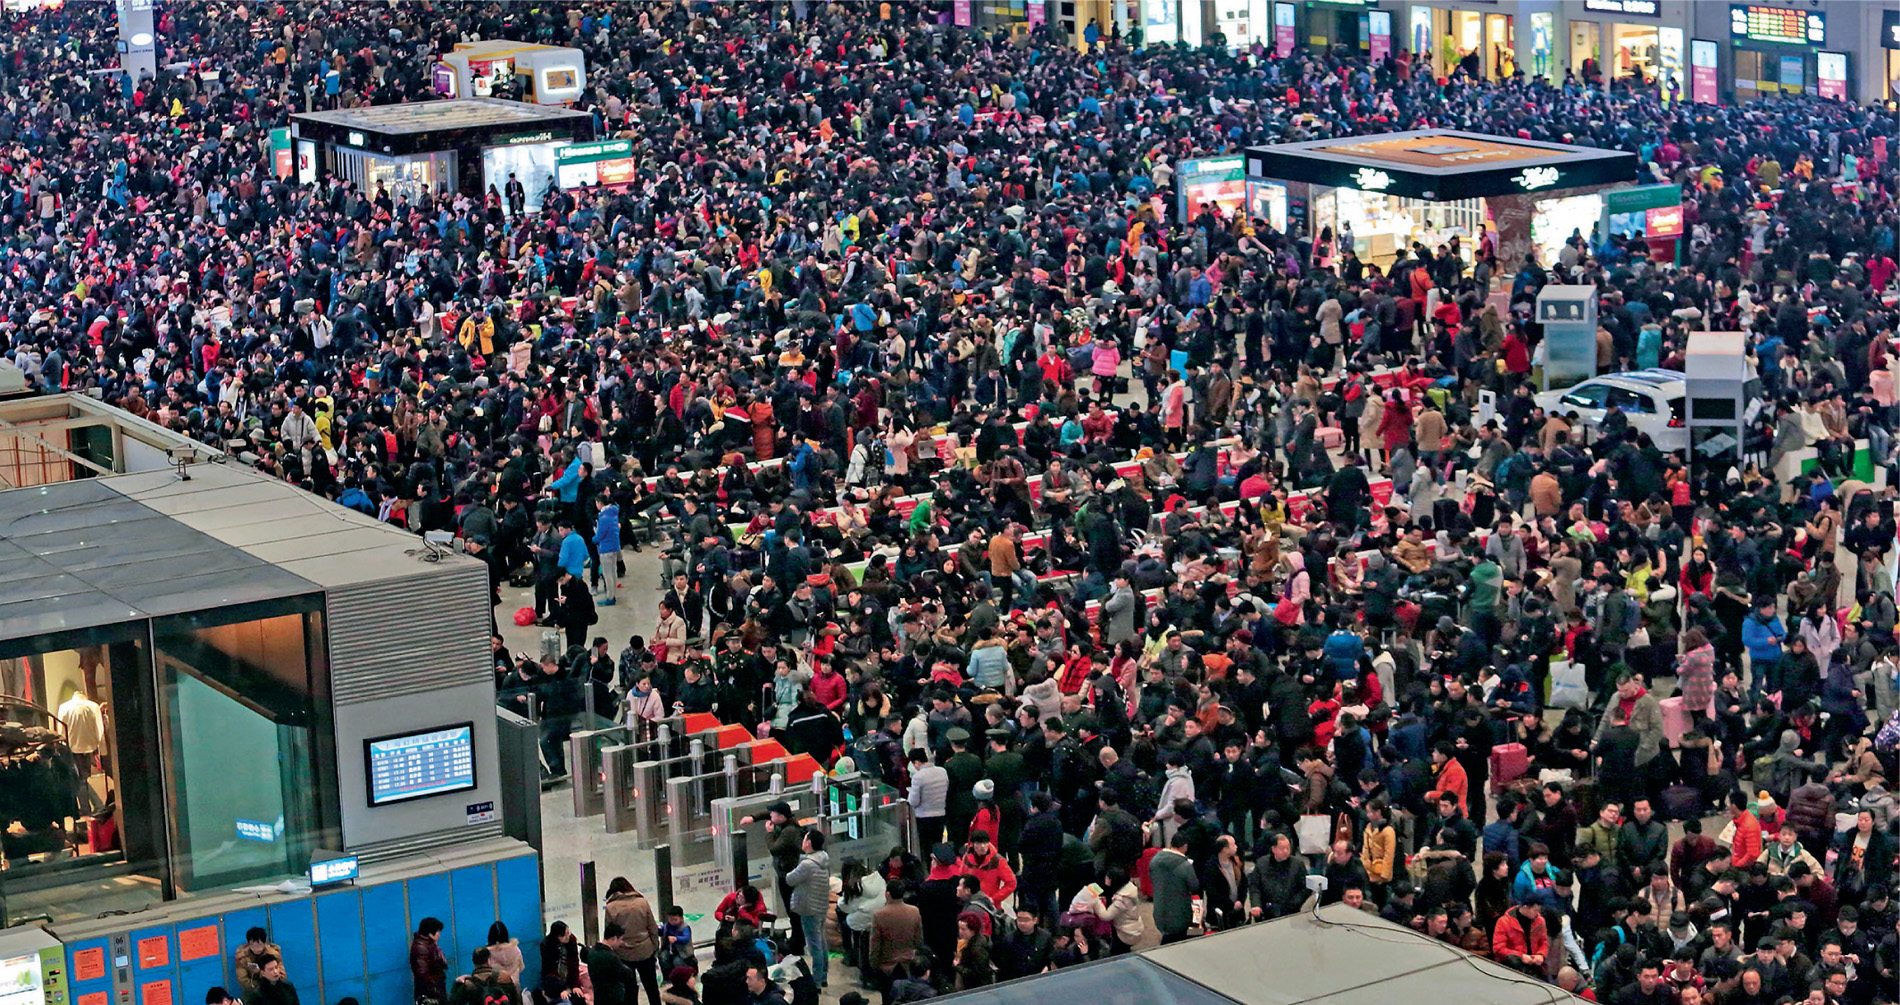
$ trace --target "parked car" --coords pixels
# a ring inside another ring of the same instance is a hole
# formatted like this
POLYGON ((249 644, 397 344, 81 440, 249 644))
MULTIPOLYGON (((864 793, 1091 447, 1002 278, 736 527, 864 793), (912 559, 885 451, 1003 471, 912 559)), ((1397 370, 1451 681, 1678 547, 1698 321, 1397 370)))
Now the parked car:
POLYGON ((1657 447, 1665 452, 1686 450, 1689 444, 1685 404, 1686 382, 1682 371, 1654 368, 1644 370, 1601 375, 1587 379, 1569 388, 1551 390, 1534 395, 1534 401, 1548 412, 1560 414, 1577 413, 1589 439, 1595 437, 1610 406, 1615 405, 1625 414, 1632 429, 1648 434, 1657 447))

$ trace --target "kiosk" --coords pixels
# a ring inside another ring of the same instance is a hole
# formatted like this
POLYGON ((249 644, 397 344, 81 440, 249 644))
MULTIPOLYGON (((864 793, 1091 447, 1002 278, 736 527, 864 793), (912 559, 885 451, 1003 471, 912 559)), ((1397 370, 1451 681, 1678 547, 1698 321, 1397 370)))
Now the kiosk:
POLYGON ((502 760, 490 651, 486 565, 317 497, 133 416, 75 394, 0 402, 0 470, 15 487, 0 495, 0 845, 0 923, 34 924, 60 947, 55 967, 42 944, 0 937, 0 978, 20 988, 39 980, 47 1005, 162 1005, 234 983, 230 957, 250 927, 268 928, 306 1000, 408 1005, 407 935, 425 915, 444 920, 443 951, 463 961, 497 919, 522 935, 528 975, 539 974, 540 858, 501 812, 516 775, 502 760))
POLYGON ((1747 430, 1760 410, 1760 384, 1746 355, 1746 335, 1741 332, 1691 332, 1684 358, 1686 421, 1690 431, 1689 463, 1692 469, 1713 467, 1715 474, 1723 476, 1742 459, 1747 445, 1747 430))
POLYGON ((1574 231, 1588 236, 1604 217, 1603 189, 1635 181, 1638 161, 1632 153, 1448 130, 1428 130, 1247 148, 1248 206, 1251 216, 1270 221, 1287 220, 1287 228, 1311 237, 1330 227, 1337 234, 1349 229, 1360 259, 1386 268, 1415 240, 1431 250, 1458 237, 1461 251, 1469 261, 1483 230, 1495 230, 1503 270, 1511 272, 1533 248, 1546 264, 1574 231))
POLYGON ((518 86, 520 100, 545 105, 567 105, 578 99, 586 87, 585 56, 579 49, 507 40, 460 42, 436 64, 432 84, 437 94, 445 98, 495 97, 495 92, 518 86))
POLYGON ((524 185, 527 210, 534 213, 555 178, 557 151, 571 143, 583 143, 595 138, 592 115, 567 109, 491 98, 477 98, 376 106, 292 115, 291 133, 298 147, 300 182, 315 182, 320 167, 373 195, 380 186, 395 200, 414 203, 441 190, 459 190, 481 195, 491 186, 502 192, 511 173, 524 185))

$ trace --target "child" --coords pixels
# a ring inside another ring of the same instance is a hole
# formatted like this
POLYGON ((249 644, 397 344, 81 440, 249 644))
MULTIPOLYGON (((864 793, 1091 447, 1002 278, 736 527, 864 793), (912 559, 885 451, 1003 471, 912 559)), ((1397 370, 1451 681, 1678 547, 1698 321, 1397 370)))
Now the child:
POLYGON ((692 944, 692 930, 685 920, 682 907, 669 907, 666 913, 666 920, 661 930, 661 945, 659 957, 659 969, 669 974, 677 968, 687 968, 696 972, 698 968, 692 944))

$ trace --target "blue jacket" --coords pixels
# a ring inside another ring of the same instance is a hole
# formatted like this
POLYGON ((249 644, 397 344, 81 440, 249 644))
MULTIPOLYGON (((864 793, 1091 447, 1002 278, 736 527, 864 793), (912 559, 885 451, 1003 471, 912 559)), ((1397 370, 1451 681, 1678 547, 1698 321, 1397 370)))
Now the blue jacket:
MULTIPOLYGON (((1540 888, 1539 879, 1531 872, 1531 864, 1527 861, 1519 867, 1512 888, 1512 899, 1515 904, 1529 901, 1540 888)), ((1556 875, 1559 870, 1553 865, 1548 865, 1543 880, 1546 886, 1554 887, 1556 875)), ((1486 848, 1489 849, 1489 827, 1487 827, 1487 841, 1486 848)))
POLYGON ((580 479, 581 462, 577 456, 567 467, 552 486, 561 502, 570 503, 576 502, 580 479))
POLYGON ((1358 660, 1363 650, 1363 643, 1360 637, 1348 631, 1340 630, 1328 636, 1324 643, 1323 654, 1333 665, 1335 676, 1342 680, 1356 680, 1359 674, 1358 660))
POLYGON ((1513 823, 1503 820, 1494 820, 1484 828, 1482 834, 1484 851, 1495 851, 1503 853, 1514 868, 1517 864, 1520 852, 1520 837, 1513 823))
POLYGON ((1745 618, 1742 628, 1742 639, 1752 661, 1777 660, 1782 656, 1782 642, 1788 634, 1778 616, 1764 620, 1756 613, 1752 613, 1745 618))
POLYGON ((621 551, 619 511, 617 505, 610 503, 599 512, 596 520, 594 538, 596 549, 603 557, 621 551))
POLYGON ((571 532, 562 538, 558 558, 560 568, 578 578, 585 577, 589 556, 585 540, 576 532, 571 532))

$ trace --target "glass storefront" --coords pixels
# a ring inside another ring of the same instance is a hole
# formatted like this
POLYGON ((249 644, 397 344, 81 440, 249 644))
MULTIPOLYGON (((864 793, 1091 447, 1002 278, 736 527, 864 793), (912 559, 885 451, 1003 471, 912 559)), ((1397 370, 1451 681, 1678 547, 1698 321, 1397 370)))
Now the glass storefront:
POLYGON ((1512 15, 1419 7, 1412 7, 1410 31, 1413 53, 1429 54, 1434 75, 1444 77, 1461 68, 1469 76, 1489 78, 1508 77, 1517 69, 1514 45, 1515 20, 1512 15))
POLYGON ((340 846, 335 796, 313 781, 336 776, 318 597, 310 597, 130 623, 66 637, 41 638, 0 647, 0 725, 0 928, 29 918, 87 916, 110 910, 133 911, 176 897, 302 875, 314 850, 340 846))
POLYGON ((1460 256, 1469 262, 1473 259, 1479 236, 1485 228, 1485 210, 1483 200, 1427 201, 1349 188, 1335 188, 1315 197, 1313 233, 1317 235, 1331 227, 1344 250, 1346 235, 1350 235, 1352 247, 1362 261, 1387 270, 1403 251, 1417 241, 1431 251, 1456 239, 1460 256))
POLYGON ((1639 78, 1646 83, 1654 83, 1657 79, 1661 57, 1659 26, 1651 24, 1613 24, 1608 26, 1611 39, 1611 70, 1615 78, 1639 78))
POLYGON ((392 157, 341 147, 333 147, 333 170, 338 177, 356 183, 360 189, 373 197, 379 187, 387 191, 393 201, 417 204, 439 191, 452 190, 456 183, 456 156, 452 151, 392 157))
POLYGON ((1601 34, 1599 25, 1593 22, 1573 21, 1570 25, 1570 50, 1569 67, 1579 80, 1589 83, 1602 74, 1600 40, 1601 34))
POLYGON ((511 173, 523 186, 526 212, 539 212, 543 197, 554 182, 557 166, 557 150, 569 144, 565 141, 556 141, 484 148, 482 155, 484 193, 489 186, 504 194, 511 173))

